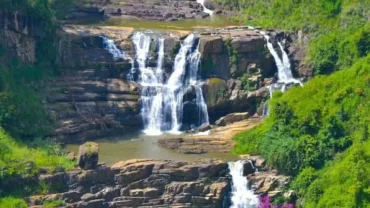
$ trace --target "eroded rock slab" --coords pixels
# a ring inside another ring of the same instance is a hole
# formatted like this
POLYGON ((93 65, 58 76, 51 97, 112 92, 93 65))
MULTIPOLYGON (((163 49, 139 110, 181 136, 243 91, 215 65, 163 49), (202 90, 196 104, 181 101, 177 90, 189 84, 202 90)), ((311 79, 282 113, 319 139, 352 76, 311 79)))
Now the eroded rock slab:
POLYGON ((210 152, 228 152, 232 149, 235 144, 232 137, 238 133, 252 128, 259 124, 263 119, 259 117, 254 117, 244 121, 236 122, 232 124, 226 126, 220 127, 215 127, 211 129, 209 135, 195 134, 180 136, 177 138, 163 138, 158 141, 159 145, 166 148, 173 149, 179 152, 187 154, 198 154, 210 152))
POLYGON ((116 164, 111 167, 100 166, 94 170, 78 170, 70 172, 57 173, 63 177, 48 176, 50 179, 48 184, 52 188, 60 182, 66 185, 65 189, 56 194, 43 195, 31 197, 27 200, 30 206, 42 205, 45 201, 62 200, 67 204, 66 207, 73 207, 77 208, 88 207, 175 207, 193 207, 197 206, 206 207, 222 207, 225 197, 230 192, 230 186, 227 176, 228 167, 226 163, 222 161, 209 159, 191 163, 175 161, 142 159, 138 160, 134 160, 123 161, 116 164), (61 177, 63 181, 59 181, 61 177), (51 181, 55 178, 55 182, 51 181))

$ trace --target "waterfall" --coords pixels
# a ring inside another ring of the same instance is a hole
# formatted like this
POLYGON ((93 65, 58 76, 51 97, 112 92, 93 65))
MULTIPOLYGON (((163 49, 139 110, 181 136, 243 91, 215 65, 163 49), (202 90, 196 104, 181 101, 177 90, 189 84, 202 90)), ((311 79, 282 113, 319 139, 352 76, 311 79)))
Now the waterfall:
POLYGON ((151 43, 151 37, 142 32, 136 32, 132 38, 136 54, 135 59, 132 63, 132 69, 128 76, 129 81, 134 77, 136 63, 140 75, 138 80, 142 87, 141 94, 141 100, 142 108, 141 112, 145 128, 144 133, 151 135, 161 135, 163 130, 175 134, 180 133, 183 115, 183 98, 184 94, 189 87, 194 87, 195 102, 199 111, 199 119, 198 124, 202 124, 209 123, 207 108, 202 92, 201 85, 202 84, 198 78, 198 71, 200 63, 200 58, 199 45, 194 49, 196 38, 194 34, 188 35, 181 44, 180 49, 175 58, 174 62, 173 71, 167 79, 163 66, 164 58, 164 38, 160 37, 158 40, 157 55, 157 66, 155 69, 147 66, 147 62, 151 43))
POLYGON ((199 41, 196 49, 190 56, 190 70, 189 77, 190 85, 194 87, 195 92, 196 96, 196 104, 199 108, 199 120, 198 122, 200 126, 204 124, 209 124, 208 110, 207 107, 206 103, 204 99, 201 86, 202 86, 202 82, 198 79, 198 72, 201 60, 201 54, 199 51, 199 46, 200 44, 199 41))
POLYGON ((204 2, 205 4, 205 0, 197 0, 197 3, 201 4, 203 8, 203 12, 208 13, 211 17, 213 15, 213 11, 205 7, 204 2))
POLYGON ((103 45, 105 50, 106 50, 111 54, 113 55, 114 60, 122 59, 126 57, 125 56, 124 52, 119 49, 118 48, 115 44, 113 40, 109 39, 109 38, 104 36, 100 36, 103 40, 103 45))
POLYGON ((289 58, 286 52, 280 42, 278 40, 277 42, 282 53, 282 60, 279 56, 277 52, 270 41, 270 36, 268 36, 265 32, 261 31, 260 33, 265 37, 267 44, 267 46, 269 50, 275 61, 276 65, 278 69, 278 81, 269 87, 270 91, 270 95, 272 95, 273 91, 280 89, 284 92, 286 88, 286 85, 293 83, 296 84, 300 84, 302 87, 302 83, 298 80, 293 77, 291 70, 291 66, 289 58))
POLYGON ((259 204, 259 201, 258 196, 253 193, 248 187, 248 182, 247 177, 243 176, 244 163, 247 161, 239 160, 241 161, 231 162, 228 163, 230 174, 232 178, 232 192, 231 201, 232 203, 231 208, 257 208, 259 204))

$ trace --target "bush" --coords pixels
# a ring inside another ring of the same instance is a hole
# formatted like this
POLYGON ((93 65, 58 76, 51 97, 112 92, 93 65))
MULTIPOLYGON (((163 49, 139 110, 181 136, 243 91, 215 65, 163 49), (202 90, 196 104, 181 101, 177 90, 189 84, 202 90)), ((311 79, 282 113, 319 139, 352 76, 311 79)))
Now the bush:
POLYGON ((35 136, 42 135, 48 132, 49 128, 52 124, 53 120, 48 115, 40 98, 36 93, 34 88, 38 86, 41 80, 46 77, 46 71, 45 71, 38 67, 27 67, 19 63, 15 63, 9 67, 0 64, 0 125, 7 130, 14 136, 35 136))
MULTIPOLYGON (((14 183, 10 183, 10 181, 17 180, 19 181, 19 177, 25 179, 34 177, 38 172, 39 168, 45 168, 52 173, 55 169, 59 167, 63 167, 69 169, 73 168, 74 164, 70 161, 60 152, 53 151, 48 151, 48 148, 45 147, 29 148, 23 145, 18 144, 1 129, 0 130, 0 149, 1 147, 0 156, 0 195, 8 195, 18 191, 17 188, 21 188, 14 183)), ((24 194, 28 194, 25 187, 21 187, 22 189, 21 196, 24 196, 24 194)), ((37 184, 28 184, 36 187, 30 187, 31 192, 35 191, 37 184)))
POLYGON ((46 201, 43 203, 43 207, 48 208, 52 208, 65 206, 66 204, 64 201, 60 200, 57 200, 53 201, 46 201))
POLYGON ((24 200, 10 197, 6 197, 4 198, 0 198, 0 208, 26 208, 28 207, 26 202, 24 200))
POLYGON ((366 80, 370 75, 370 53, 366 58, 360 59, 350 69, 344 69, 327 76, 320 76, 311 80, 303 87, 296 87, 283 94, 275 94, 270 102, 270 115, 262 125, 250 131, 244 132, 235 137, 237 144, 234 150, 238 153, 260 153, 265 157, 269 165, 276 167, 281 172, 291 174, 296 177, 292 185, 301 197, 305 197, 306 202, 305 207, 335 207, 340 204, 344 207, 360 207, 364 204, 368 205, 369 194, 367 190, 370 180, 369 171, 365 164, 370 162, 369 124, 370 98, 370 83, 366 80))

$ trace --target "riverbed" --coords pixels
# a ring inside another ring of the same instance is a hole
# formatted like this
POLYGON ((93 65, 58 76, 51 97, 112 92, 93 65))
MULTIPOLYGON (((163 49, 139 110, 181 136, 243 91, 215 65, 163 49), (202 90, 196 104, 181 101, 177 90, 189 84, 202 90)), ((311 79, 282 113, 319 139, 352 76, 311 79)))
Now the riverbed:
MULTIPOLYGON (((100 139, 93 141, 99 144, 99 161, 111 165, 119 161, 131 159, 155 159, 185 161, 189 162, 207 158, 215 158, 227 161, 233 160, 237 160, 238 156, 231 153, 216 153, 194 154, 185 154, 179 153, 175 151, 160 147, 157 143, 158 139, 165 137, 178 137, 178 135, 170 135, 166 134, 159 136, 150 136, 143 134, 140 132, 133 133, 124 133, 118 136, 110 137, 100 139)), ((72 151, 78 154, 78 149, 80 144, 70 144, 66 146, 66 151, 72 151)))
POLYGON ((187 19, 176 21, 164 21, 146 20, 134 18, 123 18, 113 17, 103 21, 92 20, 90 21, 84 21, 76 22, 76 24, 80 25, 103 26, 107 26, 126 27, 138 29, 159 30, 172 30, 191 31, 199 29, 214 28, 223 28, 233 26, 241 26, 242 24, 235 21, 225 16, 221 15, 214 15, 211 17, 200 19, 187 19))

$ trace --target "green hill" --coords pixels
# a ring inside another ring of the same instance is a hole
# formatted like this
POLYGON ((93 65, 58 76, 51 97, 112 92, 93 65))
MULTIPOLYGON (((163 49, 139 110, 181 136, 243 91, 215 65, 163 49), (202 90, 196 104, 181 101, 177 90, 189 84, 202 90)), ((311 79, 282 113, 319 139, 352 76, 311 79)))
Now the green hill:
POLYGON ((258 1, 248 0, 230 1, 216 0, 217 2, 227 4, 231 2, 244 9, 244 14, 240 19, 250 25, 258 25, 264 27, 274 27, 293 32, 301 30, 310 37, 308 56, 306 58, 307 64, 314 69, 316 77, 306 83, 304 87, 296 87, 283 94, 278 92, 274 94, 270 104, 270 115, 262 125, 248 132, 241 133, 235 137, 237 144, 234 151, 238 153, 263 154, 270 165, 276 167, 280 172, 293 175, 295 179, 290 186, 299 193, 300 205, 307 207, 370 207, 369 197, 370 179, 369 169, 370 155, 369 127, 370 93, 370 23, 370 1, 330 0, 276 0, 258 1))

